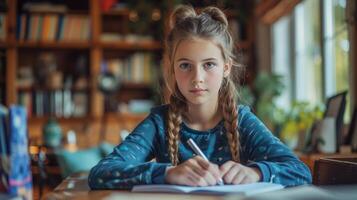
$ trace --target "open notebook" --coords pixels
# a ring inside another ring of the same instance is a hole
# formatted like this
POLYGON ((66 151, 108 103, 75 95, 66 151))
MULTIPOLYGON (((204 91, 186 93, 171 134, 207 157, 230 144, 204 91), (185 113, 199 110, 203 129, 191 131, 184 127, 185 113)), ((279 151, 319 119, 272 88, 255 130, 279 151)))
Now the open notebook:
POLYGON ((281 189, 285 187, 279 184, 263 182, 259 182, 257 183, 248 184, 234 185, 211 186, 203 187, 195 187, 175 185, 162 185, 158 184, 148 185, 137 185, 133 187, 132 192, 154 192, 177 193, 189 193, 210 194, 216 194, 218 195, 235 193, 233 194, 241 194, 247 196, 259 193, 271 191, 281 189))

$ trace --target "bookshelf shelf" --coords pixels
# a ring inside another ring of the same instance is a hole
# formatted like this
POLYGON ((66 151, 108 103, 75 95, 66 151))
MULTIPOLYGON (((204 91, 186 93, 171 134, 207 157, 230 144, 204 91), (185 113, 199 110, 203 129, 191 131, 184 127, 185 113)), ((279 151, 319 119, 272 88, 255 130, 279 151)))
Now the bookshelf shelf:
POLYGON ((90 88, 77 88, 71 87, 73 88, 57 88, 41 87, 24 86, 20 86, 16 89, 20 92, 30 92, 39 90, 43 91, 52 92, 50 91, 65 90, 70 90, 72 92, 90 92, 90 88))
MULTIPOLYGON (((79 123, 83 123, 83 122, 92 120, 94 118, 88 117, 66 117, 68 118, 62 117, 56 117, 56 120, 60 123, 75 123, 73 124, 79 123)), ((37 123, 42 123, 48 121, 50 118, 50 116, 47 116, 43 117, 31 117, 29 118, 29 122, 30 124, 37 123)))
MULTIPOLYGON (((122 120, 125 121, 139 121, 144 119, 147 115, 146 113, 124 113, 108 112, 102 117, 107 117, 108 122, 113 121, 117 122, 122 120)), ((67 124, 69 123, 73 124, 97 121, 101 120, 101 118, 97 117, 93 117, 87 116, 85 117, 71 117, 67 118, 61 117, 56 119, 59 123, 63 123, 67 124)), ((48 116, 44 117, 33 117, 29 118, 29 123, 32 124, 36 124, 43 123, 49 120, 51 118, 48 116)))
POLYGON ((107 121, 116 121, 120 120, 131 121, 140 121, 144 119, 147 115, 146 113, 119 113, 109 112, 106 114, 106 118, 107 116, 109 120, 107 121))
POLYGON ((122 9, 115 10, 103 11, 101 14, 104 16, 124 16, 124 17, 129 15, 130 14, 130 10, 126 8, 124 8, 122 9))
POLYGON ((115 41, 111 42, 101 42, 101 47, 105 49, 106 50, 156 50, 162 50, 162 46, 160 42, 156 41, 135 42, 120 41, 115 41))
POLYGON ((138 89, 149 89, 150 86, 148 84, 144 83, 139 83, 127 82, 123 82, 121 87, 123 88, 121 89, 129 89, 127 90, 133 89, 131 90, 138 89))
POLYGON ((51 42, 39 41, 19 41, 16 45, 20 48, 46 48, 65 49, 88 49, 92 46, 91 45, 88 41, 55 41, 51 42))
POLYGON ((49 10, 44 10, 42 11, 26 11, 26 13, 31 15, 33 14, 46 15, 50 14, 61 15, 87 15, 90 13, 86 10, 68 10, 64 11, 60 10, 55 10, 47 11, 49 10))

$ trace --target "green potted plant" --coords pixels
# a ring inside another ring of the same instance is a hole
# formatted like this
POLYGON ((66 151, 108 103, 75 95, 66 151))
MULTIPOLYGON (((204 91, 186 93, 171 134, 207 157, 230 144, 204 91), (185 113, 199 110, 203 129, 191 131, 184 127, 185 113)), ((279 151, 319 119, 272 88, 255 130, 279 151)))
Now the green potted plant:
POLYGON ((249 105, 253 107, 256 114, 268 127, 275 135, 279 136, 280 125, 282 124, 284 117, 284 111, 276 105, 275 100, 283 91, 285 87, 282 80, 284 78, 280 75, 274 74, 275 73, 259 72, 254 82, 251 87, 245 86, 240 91, 240 98, 242 103, 249 105))
POLYGON ((307 134, 315 121, 323 118, 323 111, 322 107, 318 105, 314 106, 307 102, 293 102, 292 106, 289 112, 286 113, 286 118, 284 122, 280 133, 280 137, 291 149, 302 150, 304 149, 307 134))

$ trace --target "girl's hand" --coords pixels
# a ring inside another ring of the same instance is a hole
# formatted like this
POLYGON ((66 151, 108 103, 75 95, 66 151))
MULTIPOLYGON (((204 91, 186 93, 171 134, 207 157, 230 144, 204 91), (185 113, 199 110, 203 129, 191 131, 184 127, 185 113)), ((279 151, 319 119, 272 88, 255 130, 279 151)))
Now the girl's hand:
POLYGON ((221 176, 218 166, 205 160, 201 156, 196 156, 176 166, 168 167, 166 170, 166 174, 165 181, 170 184, 184 185, 193 186, 203 186, 216 185, 219 180, 221 176))
POLYGON ((227 162, 220 166, 220 171, 222 175, 224 183, 227 184, 241 184, 252 183, 260 181, 262 176, 260 170, 257 168, 252 167, 252 168, 244 166, 242 164, 231 161, 227 161, 227 162))

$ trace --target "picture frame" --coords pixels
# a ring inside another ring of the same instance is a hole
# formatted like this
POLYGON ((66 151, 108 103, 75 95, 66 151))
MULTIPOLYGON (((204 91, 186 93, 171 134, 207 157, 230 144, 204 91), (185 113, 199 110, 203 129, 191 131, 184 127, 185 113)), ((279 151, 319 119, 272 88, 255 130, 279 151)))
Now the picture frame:
POLYGON ((339 152, 339 148, 343 143, 343 134, 342 130, 343 124, 343 118, 345 110, 346 103, 346 99, 347 91, 343 91, 327 98, 326 103, 326 109, 323 116, 323 119, 315 121, 310 129, 309 133, 309 137, 305 145, 304 153, 319 152, 318 144, 323 136, 321 132, 322 128, 322 120, 329 118, 335 118, 335 140, 336 152, 339 152))
POLYGON ((339 147, 344 143, 343 138, 343 120, 345 111, 346 103, 346 99, 347 91, 343 91, 343 92, 338 93, 328 98, 326 104, 326 109, 324 113, 324 118, 331 117, 335 118, 336 120, 335 132, 336 134, 336 149, 338 153, 339 151, 339 147))
POLYGON ((348 133, 346 138, 345 141, 345 145, 350 145, 351 147, 352 152, 357 152, 357 107, 355 107, 353 112, 349 127, 348 133))

